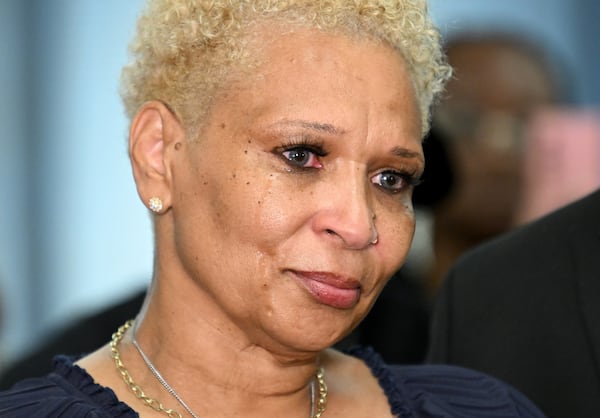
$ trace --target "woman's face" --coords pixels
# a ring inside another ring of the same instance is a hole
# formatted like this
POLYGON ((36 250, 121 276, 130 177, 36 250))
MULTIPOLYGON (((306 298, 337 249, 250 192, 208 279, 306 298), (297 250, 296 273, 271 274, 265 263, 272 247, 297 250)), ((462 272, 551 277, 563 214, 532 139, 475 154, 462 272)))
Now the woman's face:
POLYGON ((170 167, 173 173, 171 214, 175 257, 182 270, 212 300, 214 311, 228 319, 255 344, 312 350, 326 347, 344 336, 364 317, 387 280, 403 263, 414 233, 414 216, 411 202, 412 184, 424 167, 420 135, 420 117, 408 74, 400 55, 388 46, 310 31, 303 31, 263 38, 260 66, 218 96, 199 140, 179 145, 170 167))

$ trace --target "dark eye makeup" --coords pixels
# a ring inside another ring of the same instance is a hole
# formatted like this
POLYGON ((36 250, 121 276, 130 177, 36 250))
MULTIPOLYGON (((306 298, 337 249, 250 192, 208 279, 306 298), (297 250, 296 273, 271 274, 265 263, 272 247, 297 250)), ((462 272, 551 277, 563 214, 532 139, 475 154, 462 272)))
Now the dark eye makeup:
POLYGON ((323 167, 320 159, 328 154, 324 149, 321 141, 315 141, 309 138, 303 138, 299 139, 293 140, 275 148, 274 153, 284 160, 284 162, 293 168, 298 169, 317 169, 323 167))
MULTIPOLYGON (((291 140, 274 148, 273 153, 283 160, 290 167, 295 170, 302 171, 318 169, 323 167, 322 157, 327 157, 328 153, 324 148, 323 142, 307 136, 302 137, 291 140)), ((386 193, 394 194, 402 192, 409 188, 416 187, 420 182, 420 171, 416 169, 396 170, 398 169, 383 169, 371 177, 369 181, 386 193)))
POLYGON ((420 175, 415 171, 411 171, 383 170, 371 178, 371 182, 385 191, 394 194, 403 191, 409 187, 416 187, 420 182, 420 175))

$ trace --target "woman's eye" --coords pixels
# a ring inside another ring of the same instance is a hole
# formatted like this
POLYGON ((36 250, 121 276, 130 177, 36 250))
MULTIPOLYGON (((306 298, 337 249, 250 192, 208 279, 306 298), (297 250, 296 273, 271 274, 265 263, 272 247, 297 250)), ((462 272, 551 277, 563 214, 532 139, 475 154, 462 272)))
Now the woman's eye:
POLYGON ((406 179, 406 175, 398 172, 392 171, 384 171, 371 178, 372 183, 373 183, 387 191, 394 193, 398 192, 404 189, 410 182, 406 179))
POLYGON ((283 151, 282 154, 288 163, 294 166, 304 168, 321 168, 322 166, 318 158, 318 154, 317 152, 305 147, 296 147, 283 151))

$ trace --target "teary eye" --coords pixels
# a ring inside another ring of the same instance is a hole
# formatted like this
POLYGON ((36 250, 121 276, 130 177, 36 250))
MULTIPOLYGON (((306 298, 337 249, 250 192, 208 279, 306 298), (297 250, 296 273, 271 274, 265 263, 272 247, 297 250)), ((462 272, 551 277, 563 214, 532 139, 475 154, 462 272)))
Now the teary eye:
POLYGON ((293 146, 293 147, 285 149, 281 152, 281 154, 287 163, 298 168, 320 168, 323 166, 319 160, 319 157, 326 154, 321 150, 314 149, 306 146, 293 146))
POLYGON ((411 186, 415 186, 419 183, 419 179, 412 174, 390 170, 386 170, 377 174, 370 179, 372 183, 391 193, 397 193, 411 186))
POLYGON ((298 147, 282 152, 282 155, 292 164, 299 167, 310 167, 314 165, 315 161, 318 162, 317 157, 313 152, 305 148, 298 147))

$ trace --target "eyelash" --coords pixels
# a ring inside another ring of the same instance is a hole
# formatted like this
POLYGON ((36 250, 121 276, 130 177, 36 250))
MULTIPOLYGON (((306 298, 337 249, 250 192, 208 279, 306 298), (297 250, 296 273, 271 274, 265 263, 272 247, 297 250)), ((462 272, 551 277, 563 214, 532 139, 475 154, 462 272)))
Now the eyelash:
MULTIPOLYGON (((317 157, 324 157, 328 155, 323 146, 322 142, 310 140, 309 138, 301 138, 289 142, 276 148, 274 151, 283 161, 294 169, 299 170, 309 170, 318 169, 322 167, 321 163, 317 157), (318 166, 306 166, 300 165, 294 162, 285 154, 295 151, 313 154, 317 158, 318 166)), ((398 177, 403 184, 399 189, 389 189, 372 181, 372 183, 387 193, 396 194, 404 190, 408 187, 414 188, 421 183, 420 175, 415 171, 404 171, 389 169, 383 170, 371 177, 372 179, 381 175, 390 175, 398 177)))
POLYGON ((293 140, 283 145, 276 148, 275 153, 279 155, 288 165, 297 170, 308 170, 322 167, 319 160, 319 165, 313 167, 300 165, 294 162, 290 157, 286 156, 286 153, 297 152, 303 152, 312 154, 316 157, 318 162, 318 157, 325 157, 329 153, 325 151, 321 142, 312 141, 307 138, 302 138, 298 140, 293 140))
POLYGON ((388 193, 395 194, 400 193, 408 187, 414 188, 421 183, 420 176, 416 172, 391 170, 384 170, 371 177, 373 183, 384 191, 388 193), (399 179, 403 184, 400 188, 396 189, 389 189, 381 185, 374 182, 373 179, 382 175, 391 175, 399 178, 399 179))

